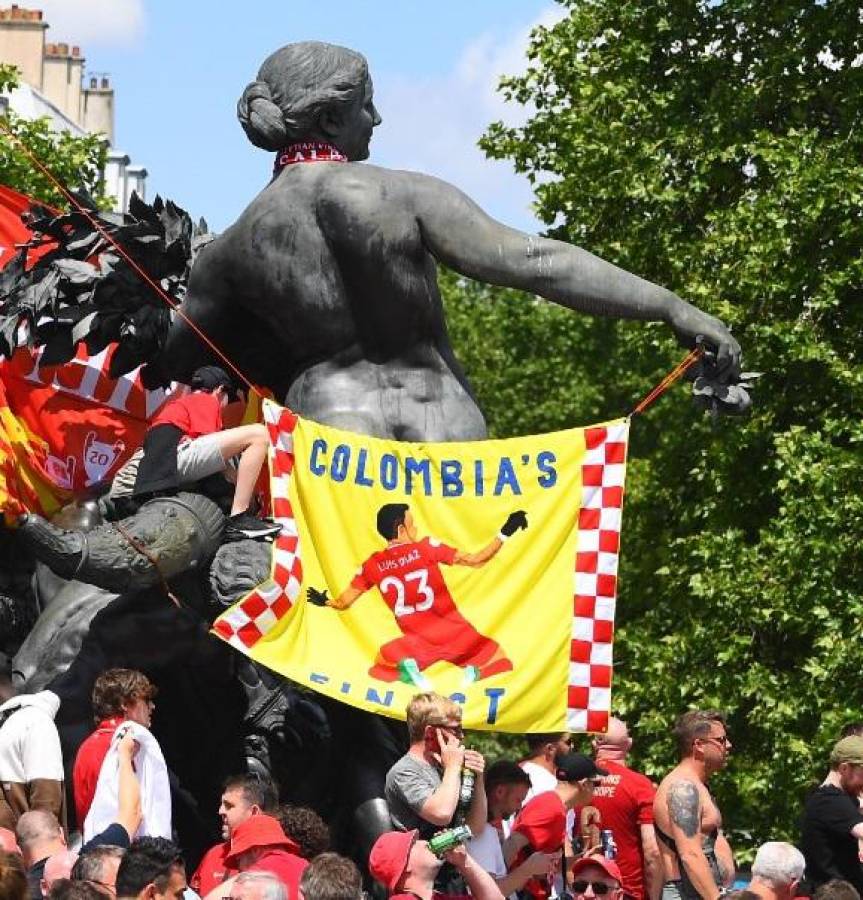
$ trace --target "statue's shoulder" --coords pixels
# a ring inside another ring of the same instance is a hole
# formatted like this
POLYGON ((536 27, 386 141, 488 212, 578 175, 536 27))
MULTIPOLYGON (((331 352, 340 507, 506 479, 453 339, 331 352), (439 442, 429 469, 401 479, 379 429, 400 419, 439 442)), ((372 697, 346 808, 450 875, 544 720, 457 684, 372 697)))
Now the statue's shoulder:
POLYGON ((317 208, 324 218, 333 217, 337 220, 359 218, 364 220, 377 216, 385 216, 389 222, 394 223, 401 219, 413 219, 419 202, 430 190, 439 191, 450 187, 437 179, 416 172, 386 168, 365 163, 353 163, 346 165, 332 166, 320 182, 316 198, 317 208))
POLYGON ((449 186, 437 179, 415 172, 385 168, 367 163, 314 165, 310 163, 290 167, 264 188, 229 229, 219 237, 217 253, 224 259, 233 260, 235 247, 246 247, 252 236, 258 244, 266 244, 269 236, 281 244, 286 226, 290 221, 298 228, 320 227, 333 238, 362 237, 365 233, 364 225, 374 221, 406 233, 415 227, 416 212, 429 196, 439 197, 449 186))
POLYGON ((310 163, 291 167, 291 171, 283 172, 254 202, 244 214, 244 218, 256 221, 258 229, 273 221, 293 220, 302 228, 304 220, 307 226, 321 229, 332 238, 344 238, 355 233, 360 223, 382 218, 397 193, 398 179, 391 178, 387 170, 359 163, 317 165, 310 163))
POLYGON ((366 163, 351 163, 344 165, 331 166, 323 173, 319 183, 318 199, 323 204, 368 204, 385 203, 389 198, 398 197, 409 190, 411 174, 366 163))

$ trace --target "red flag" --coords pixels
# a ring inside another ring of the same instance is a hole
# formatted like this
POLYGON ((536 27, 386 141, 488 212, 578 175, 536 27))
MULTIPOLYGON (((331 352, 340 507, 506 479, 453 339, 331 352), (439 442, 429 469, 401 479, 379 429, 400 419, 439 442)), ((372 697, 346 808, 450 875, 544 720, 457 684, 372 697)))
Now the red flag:
MULTIPOLYGON (((81 343, 73 360, 61 366, 39 367, 42 350, 18 349, 11 360, 0 361, 0 506, 14 514, 25 508, 45 514, 51 512, 71 495, 86 497, 110 480, 141 443, 149 420, 167 399, 166 390, 147 391, 143 386, 138 368, 116 380, 107 375, 116 344, 91 357, 81 343)), ((0 185, 0 268, 18 251, 15 245, 26 242, 32 235, 20 219, 20 214, 30 208, 30 199, 0 185)), ((52 247, 48 245, 28 253, 29 264, 52 247)))
POLYGON ((67 497, 66 493, 57 489, 47 476, 44 467, 47 454, 47 443, 29 430, 26 424, 16 416, 9 407, 3 385, 0 380, 0 507, 7 522, 11 525, 18 515, 28 510, 35 510, 47 515, 56 510, 67 497))
POLYGON ((81 343, 74 360, 62 366, 39 367, 40 350, 19 349, 11 360, 0 363, 0 379, 5 387, 8 408, 47 444, 43 469, 46 477, 56 486, 80 496, 91 494, 112 478, 123 464, 142 443, 148 421, 167 399, 165 390, 148 391, 142 386, 139 369, 117 379, 110 378, 108 372, 115 345, 91 358, 81 343))
MULTIPOLYGON (((25 243, 32 238, 32 234, 21 220, 21 215, 28 211, 33 201, 21 194, 5 186, 0 185, 0 269, 2 269, 19 250, 17 245, 25 243)), ((42 255, 55 246, 52 241, 28 252, 28 261, 31 265, 42 255)))

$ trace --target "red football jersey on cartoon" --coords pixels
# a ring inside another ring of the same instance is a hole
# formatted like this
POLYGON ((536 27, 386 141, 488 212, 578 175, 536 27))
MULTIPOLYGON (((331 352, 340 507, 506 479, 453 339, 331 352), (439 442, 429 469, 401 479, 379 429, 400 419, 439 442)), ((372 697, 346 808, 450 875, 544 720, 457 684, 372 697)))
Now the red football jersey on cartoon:
POLYGON ((452 565, 457 550, 427 537, 415 543, 394 544, 372 554, 363 564, 360 571, 352 581, 352 587, 365 591, 376 585, 396 618, 402 631, 406 633, 425 633, 428 626, 443 618, 453 617, 466 622, 456 608, 438 564, 452 565))
POLYGON ((457 550, 427 537, 417 542, 393 544, 372 554, 364 563, 351 583, 352 587, 365 592, 377 585, 405 637, 384 645, 381 649, 382 655, 394 664, 406 657, 414 658, 422 669, 441 659, 460 665, 483 665, 499 650, 497 643, 479 633, 456 607, 440 569, 440 564, 453 565, 457 550))

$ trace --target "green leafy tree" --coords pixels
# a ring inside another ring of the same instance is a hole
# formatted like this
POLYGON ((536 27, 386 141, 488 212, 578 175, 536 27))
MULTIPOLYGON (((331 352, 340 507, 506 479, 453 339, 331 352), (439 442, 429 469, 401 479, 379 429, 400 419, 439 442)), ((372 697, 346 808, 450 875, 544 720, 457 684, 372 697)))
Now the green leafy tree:
MULTIPOLYGON (((616 709, 635 726, 637 760, 657 778, 674 764, 669 727, 689 707, 720 707, 730 712, 733 764, 715 783, 733 840, 745 859, 763 839, 794 838, 804 790, 824 776, 828 750, 844 721, 863 718, 861 619, 863 612, 863 425, 861 202, 863 198, 863 33, 858 4, 831 0, 654 0, 559 0, 569 15, 533 35, 526 74, 503 80, 505 97, 532 110, 524 127, 491 126, 480 143, 490 156, 510 160, 535 183, 537 213, 550 232, 666 286, 729 323, 745 348, 747 367, 765 371, 748 419, 712 421, 695 411, 680 388, 633 422, 620 580, 614 697, 616 709)), ((683 355, 663 327, 580 318, 537 300, 447 277, 443 283, 453 338, 495 435, 581 424, 626 413, 683 355)))
MULTIPOLYGON (((102 175, 107 156, 107 145, 103 137, 97 135, 75 136, 68 132, 56 133, 51 130, 48 117, 29 121, 9 110, 3 120, 3 124, 18 140, 13 139, 5 130, 0 130, 0 183, 31 197, 61 209, 68 208, 68 202, 50 180, 34 164, 21 148, 19 141, 63 184, 72 189, 84 189, 103 208, 110 208, 109 198, 105 195, 102 175)), ((0 65, 0 94, 18 85, 18 72, 13 66, 0 65)))

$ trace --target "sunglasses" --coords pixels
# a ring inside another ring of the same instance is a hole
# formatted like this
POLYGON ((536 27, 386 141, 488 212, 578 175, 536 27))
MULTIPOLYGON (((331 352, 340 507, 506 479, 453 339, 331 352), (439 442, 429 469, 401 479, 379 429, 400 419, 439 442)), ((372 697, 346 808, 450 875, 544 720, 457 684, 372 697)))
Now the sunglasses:
POLYGON ((604 896, 616 889, 604 882, 592 882, 584 880, 575 880, 572 886, 574 894, 584 894, 589 886, 592 888, 594 895, 599 896, 604 896))
POLYGON ((460 725, 452 725, 444 723, 439 723, 435 722, 433 723, 429 723, 431 727, 440 729, 451 733, 460 737, 464 735, 464 728, 460 725))

